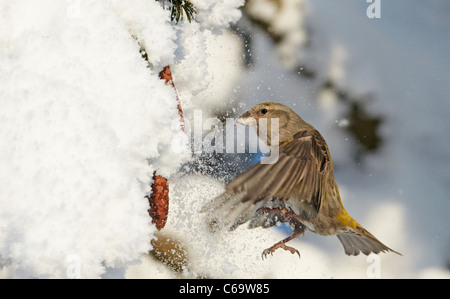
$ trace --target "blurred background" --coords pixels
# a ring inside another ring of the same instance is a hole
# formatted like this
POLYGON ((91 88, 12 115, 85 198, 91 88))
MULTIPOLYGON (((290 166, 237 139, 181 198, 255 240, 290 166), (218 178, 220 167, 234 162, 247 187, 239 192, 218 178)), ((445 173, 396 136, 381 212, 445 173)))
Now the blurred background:
MULTIPOLYGON (((205 90, 191 97, 192 107, 186 107, 185 117, 189 118, 190 112, 201 108, 205 117, 234 118, 259 102, 274 101, 289 106, 321 132, 327 141, 335 164, 335 173, 345 207, 354 218, 390 247, 402 253, 403 257, 386 254, 380 257, 381 278, 450 278, 450 225, 448 220, 450 208, 450 117, 450 84, 450 34, 450 2, 445 0, 424 1, 414 0, 378 1, 378 8, 363 0, 247 0, 242 10, 242 17, 226 34, 211 39, 207 46, 209 75, 213 77, 212 84, 205 90), (379 13, 379 18, 370 18, 367 10, 379 13)), ((337 239, 325 238, 309 233, 292 243, 302 254, 302 260, 280 251, 264 264, 260 259, 260 251, 289 234, 289 228, 283 227, 260 232, 244 230, 234 233, 241 238, 229 236, 213 240, 217 246, 226 239, 226 251, 221 251, 221 261, 209 251, 213 265, 203 265, 198 257, 208 245, 199 235, 189 236, 196 220, 179 201, 172 200, 171 215, 184 215, 185 224, 171 224, 153 241, 154 249, 143 265, 128 269, 128 277, 155 277, 148 270, 150 265, 158 265, 159 273, 156 277, 272 277, 287 278, 310 277, 370 277, 368 268, 374 261, 365 257, 347 257, 337 239), (270 235, 271 240, 261 240, 261 236, 270 235)), ((186 201, 199 198, 198 190, 204 190, 203 197, 217 196, 217 191, 206 188, 214 182, 221 186, 258 159, 255 155, 207 154, 196 157, 184 167, 184 174, 190 174, 190 178, 173 182, 173 196, 186 201), (177 189, 193 190, 193 195, 177 189)), ((180 90, 181 103, 184 96, 180 90)))

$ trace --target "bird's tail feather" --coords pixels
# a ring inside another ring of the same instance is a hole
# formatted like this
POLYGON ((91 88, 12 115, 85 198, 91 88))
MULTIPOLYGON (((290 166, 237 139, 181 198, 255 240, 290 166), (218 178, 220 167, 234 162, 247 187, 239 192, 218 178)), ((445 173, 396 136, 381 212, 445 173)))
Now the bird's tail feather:
POLYGON ((371 253, 389 252, 393 252, 402 255, 394 250, 393 250, 385 245, 370 233, 359 225, 355 228, 349 228, 345 230, 338 232, 337 236, 342 244, 347 255, 352 255, 356 256, 361 252, 366 255, 368 255, 371 253))

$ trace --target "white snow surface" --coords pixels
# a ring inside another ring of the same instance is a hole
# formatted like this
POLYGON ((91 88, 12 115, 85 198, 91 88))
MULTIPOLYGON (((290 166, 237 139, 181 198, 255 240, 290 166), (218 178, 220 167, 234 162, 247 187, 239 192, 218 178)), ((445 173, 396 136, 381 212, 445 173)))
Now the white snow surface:
MULTIPOLYGON (((178 48, 194 47, 193 51, 201 51, 199 44, 188 44, 184 38, 177 36, 177 27, 170 22, 170 12, 162 8, 158 2, 145 0, 127 1, 92 1, 28 0, 1 1, 0 6, 0 137, 2 145, 0 149, 0 254, 3 265, 8 265, 7 277, 63 278, 67 277, 98 278, 111 272, 118 273, 149 250, 154 228, 147 213, 148 203, 144 196, 149 193, 153 170, 169 178, 187 157, 170 151, 171 138, 181 129, 171 124, 178 118, 176 96, 174 90, 157 77, 162 67, 186 58, 175 53, 178 48), (140 45, 145 47, 151 67, 141 56, 140 45)), ((221 27, 238 17, 235 0, 234 6, 227 6, 231 16, 217 25, 221 27)))

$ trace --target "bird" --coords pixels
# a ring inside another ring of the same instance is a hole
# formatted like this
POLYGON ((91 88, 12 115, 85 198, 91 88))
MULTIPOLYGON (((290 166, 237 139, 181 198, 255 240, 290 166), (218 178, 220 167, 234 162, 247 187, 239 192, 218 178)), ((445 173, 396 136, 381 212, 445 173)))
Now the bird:
POLYGON ((307 230, 326 237, 336 235, 343 246, 346 255, 356 256, 362 253, 367 256, 372 253, 391 252, 401 254, 385 245, 349 215, 343 206, 335 178, 333 164, 329 148, 322 135, 290 108, 280 103, 266 102, 257 104, 238 118, 235 123, 253 127, 258 135, 265 134, 264 138, 269 148, 278 152, 276 162, 264 163, 266 158, 233 179, 225 187, 225 191, 204 206, 200 211, 209 214, 208 219, 211 228, 224 227, 231 231, 248 222, 248 228, 268 228, 286 223, 292 227, 292 234, 263 251, 262 258, 272 255, 278 249, 283 249, 300 256, 299 250, 285 244, 305 234, 307 230), (278 131, 275 137, 267 133, 273 122, 278 124, 278 131))

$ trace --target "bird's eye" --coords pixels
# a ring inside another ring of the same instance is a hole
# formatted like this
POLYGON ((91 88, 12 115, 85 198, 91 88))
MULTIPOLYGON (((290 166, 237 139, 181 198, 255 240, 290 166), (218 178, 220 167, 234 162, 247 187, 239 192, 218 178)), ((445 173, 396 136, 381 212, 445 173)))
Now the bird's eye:
POLYGON ((263 114, 265 114, 269 111, 266 109, 262 109, 261 112, 263 114))

